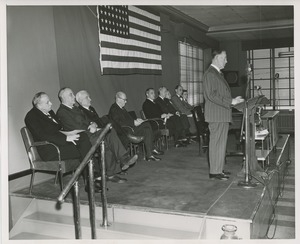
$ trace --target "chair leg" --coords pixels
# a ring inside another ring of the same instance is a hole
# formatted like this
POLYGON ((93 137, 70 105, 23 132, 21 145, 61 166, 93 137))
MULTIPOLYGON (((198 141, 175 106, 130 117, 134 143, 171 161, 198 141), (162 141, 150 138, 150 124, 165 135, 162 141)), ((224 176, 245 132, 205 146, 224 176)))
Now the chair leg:
POLYGON ((202 156, 202 150, 203 142, 203 138, 200 134, 199 137, 199 156, 202 156))
POLYGON ((142 146, 143 154, 143 160, 146 160, 146 154, 145 145, 143 142, 142 146))
POLYGON ((35 176, 35 171, 33 168, 32 172, 30 184, 29 192, 30 196, 32 194, 32 190, 35 176))
POLYGON ((63 190, 63 174, 60 170, 58 174, 59 174, 59 179, 61 191, 63 190))
POLYGON ((57 183, 59 172, 58 170, 55 177, 55 181, 54 183, 56 186, 57 183))

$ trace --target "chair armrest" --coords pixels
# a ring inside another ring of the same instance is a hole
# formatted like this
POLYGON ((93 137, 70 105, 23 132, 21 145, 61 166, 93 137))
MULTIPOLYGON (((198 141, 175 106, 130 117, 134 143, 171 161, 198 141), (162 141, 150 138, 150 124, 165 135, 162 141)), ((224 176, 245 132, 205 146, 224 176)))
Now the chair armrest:
POLYGON ((154 122, 157 126, 158 131, 159 129, 159 122, 160 120, 163 124, 164 120, 160 118, 150 118, 152 119, 147 119, 147 121, 152 122, 154 122))
POLYGON ((132 127, 128 126, 122 126, 122 128, 132 130, 130 131, 134 133, 134 129, 132 127))
POLYGON ((28 151, 29 153, 29 150, 33 147, 37 147, 47 145, 51 145, 56 148, 56 150, 58 155, 59 163, 61 160, 60 149, 53 143, 46 141, 37 141, 39 142, 34 142, 33 144, 29 146, 28 151))

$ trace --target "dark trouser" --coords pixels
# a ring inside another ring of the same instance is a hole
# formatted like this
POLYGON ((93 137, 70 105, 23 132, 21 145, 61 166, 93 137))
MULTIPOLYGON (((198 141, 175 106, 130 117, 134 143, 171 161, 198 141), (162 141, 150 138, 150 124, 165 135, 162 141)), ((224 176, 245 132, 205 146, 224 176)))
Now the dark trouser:
POLYGON ((190 124, 188 118, 186 114, 181 114, 180 117, 181 123, 186 134, 190 133, 189 132, 190 124))
POLYGON ((183 125, 179 116, 175 115, 174 115, 167 120, 167 125, 166 123, 168 130, 169 128, 170 135, 173 135, 175 143, 181 138, 185 138, 186 137, 186 133, 185 133, 183 125))
MULTIPOLYGON (((66 144, 61 146, 58 146, 60 151, 61 160, 74 159, 80 159, 81 162, 91 147, 91 144, 88 137, 85 133, 80 133, 80 136, 78 141, 76 141, 76 145, 71 142, 66 142, 66 144)), ((51 145, 48 145, 44 146, 38 147, 38 151, 42 159, 46 161, 53 161, 58 160, 58 154, 56 149, 51 145)))
POLYGON ((150 157, 152 155, 153 145, 153 141, 154 137, 152 128, 150 123, 148 122, 143 122, 142 124, 134 128, 134 135, 139 136, 144 136, 144 141, 146 152, 146 157, 150 157))
POLYGON ((209 122, 210 137, 209 146, 209 154, 210 170, 210 174, 218 174, 222 173, 225 161, 225 157, 226 149, 228 134, 229 123, 227 122, 209 122))
MULTIPOLYGON (((119 164, 121 159, 125 156, 127 152, 125 148, 117 135, 117 134, 113 127, 110 132, 106 135, 105 142, 105 157, 106 173, 109 177, 115 174, 117 169, 117 164, 120 166, 119 164)), ((101 130, 98 131, 92 134, 88 133, 89 134, 91 143, 94 144, 99 136, 101 132, 101 130)))

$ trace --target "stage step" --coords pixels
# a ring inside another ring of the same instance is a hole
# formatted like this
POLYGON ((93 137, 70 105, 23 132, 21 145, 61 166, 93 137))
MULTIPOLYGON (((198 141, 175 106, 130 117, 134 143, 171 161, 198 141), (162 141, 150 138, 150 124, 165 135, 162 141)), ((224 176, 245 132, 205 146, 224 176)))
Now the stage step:
MULTIPOLYGON (((96 207, 96 219, 97 239, 187 239, 199 239, 203 223, 203 219, 189 216, 176 216, 168 214, 146 212, 122 209, 109 209, 108 214, 109 218, 109 226, 105 228, 101 227, 102 221, 98 216, 101 216, 101 207, 96 207), (123 216, 126 216, 127 222, 124 220, 123 216), (156 223, 152 222, 156 219, 156 223), (145 220, 143 222, 141 218, 145 220), (194 225, 191 227, 187 226, 194 225)), ((62 211, 54 208, 56 202, 44 200, 33 199, 28 208, 21 217, 10 233, 10 239, 75 239, 75 234, 72 205, 64 202, 62 211)), ((88 206, 81 204, 81 223, 82 239, 91 239, 91 233, 88 206)))

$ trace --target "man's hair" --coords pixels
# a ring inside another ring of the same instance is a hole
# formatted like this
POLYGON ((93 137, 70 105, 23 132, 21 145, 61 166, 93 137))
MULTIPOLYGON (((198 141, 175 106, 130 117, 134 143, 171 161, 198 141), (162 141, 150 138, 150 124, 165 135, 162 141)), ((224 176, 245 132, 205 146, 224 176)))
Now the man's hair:
POLYGON ((68 87, 64 87, 60 89, 58 93, 58 97, 60 102, 62 103, 62 98, 63 94, 66 89, 71 89, 68 87))
POLYGON ((39 92, 35 94, 32 100, 32 105, 35 107, 37 107, 37 104, 39 104, 41 99, 42 95, 46 95, 46 93, 44 92, 39 92))
POLYGON ((212 51, 212 59, 216 58, 215 57, 223 52, 227 52, 224 50, 219 49, 215 49, 213 50, 212 51))
POLYGON ((176 90, 180 87, 182 87, 180 84, 175 86, 175 90, 176 90))
POLYGON ((147 88, 145 92, 145 96, 146 95, 148 94, 150 90, 154 90, 154 88, 147 88))
POLYGON ((80 105, 82 102, 82 98, 85 93, 87 93, 87 91, 86 90, 82 90, 78 92, 77 92, 76 96, 76 100, 80 105))
POLYGON ((165 89, 167 90, 166 87, 162 86, 158 89, 158 95, 160 95, 162 90, 165 89))

